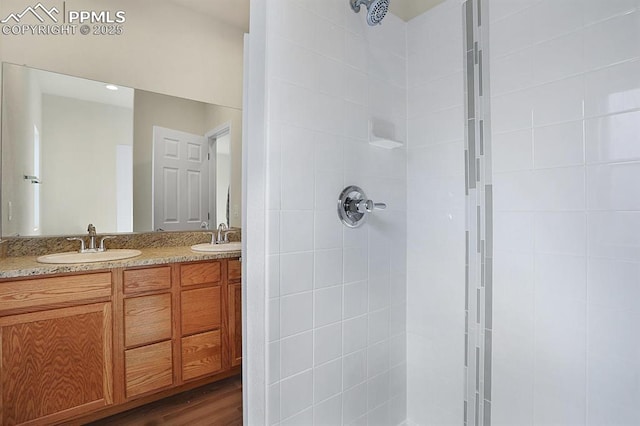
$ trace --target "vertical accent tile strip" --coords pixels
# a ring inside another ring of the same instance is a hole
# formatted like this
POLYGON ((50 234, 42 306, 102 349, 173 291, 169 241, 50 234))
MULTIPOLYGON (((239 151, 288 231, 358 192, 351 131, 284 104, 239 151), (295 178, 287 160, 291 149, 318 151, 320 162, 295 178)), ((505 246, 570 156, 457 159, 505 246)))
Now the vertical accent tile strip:
POLYGON ((488 21, 481 18, 488 16, 488 1, 466 0, 462 6, 464 52, 463 59, 465 70, 464 75, 466 127, 465 132, 465 189, 467 217, 465 239, 465 342, 464 346, 465 388, 463 404, 465 425, 470 425, 470 419, 474 419, 476 426, 491 426, 492 371, 493 283, 492 275, 493 271, 493 200, 491 158, 490 107, 488 95, 488 51, 485 42, 488 38, 488 21), (472 360, 475 355, 475 366, 472 360))

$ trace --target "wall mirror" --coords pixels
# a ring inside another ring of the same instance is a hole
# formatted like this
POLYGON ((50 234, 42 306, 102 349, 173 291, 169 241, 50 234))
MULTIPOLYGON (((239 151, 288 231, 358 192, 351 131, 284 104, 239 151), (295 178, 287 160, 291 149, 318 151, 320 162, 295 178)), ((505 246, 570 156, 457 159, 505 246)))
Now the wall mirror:
POLYGON ((7 63, 2 64, 2 183, 1 193, 2 237, 83 234, 88 223, 94 223, 99 233, 144 232, 155 230, 195 230, 213 228, 221 222, 235 227, 240 224, 239 194, 241 183, 233 176, 239 176, 240 161, 239 150, 242 113, 240 109, 215 105, 74 77, 7 63))

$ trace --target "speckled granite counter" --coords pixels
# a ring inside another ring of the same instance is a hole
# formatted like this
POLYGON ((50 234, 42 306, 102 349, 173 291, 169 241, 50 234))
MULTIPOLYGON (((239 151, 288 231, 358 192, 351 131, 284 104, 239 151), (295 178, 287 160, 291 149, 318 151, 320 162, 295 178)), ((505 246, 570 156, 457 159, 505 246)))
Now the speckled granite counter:
POLYGON ((115 261, 74 264, 44 264, 36 261, 36 256, 22 256, 5 258, 0 260, 0 279, 34 276, 40 275, 98 270, 133 267, 180 262, 184 262, 214 259, 240 257, 241 251, 235 251, 211 253, 193 252, 189 246, 141 248, 142 255, 132 258, 115 261))

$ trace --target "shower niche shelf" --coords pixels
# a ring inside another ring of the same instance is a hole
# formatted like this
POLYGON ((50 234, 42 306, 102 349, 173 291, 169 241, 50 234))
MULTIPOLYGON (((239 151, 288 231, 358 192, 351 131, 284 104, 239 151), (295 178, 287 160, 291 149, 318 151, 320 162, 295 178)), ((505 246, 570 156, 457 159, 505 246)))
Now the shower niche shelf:
POLYGON ((390 122, 376 118, 372 118, 369 122, 369 144, 386 149, 392 149, 401 148, 404 144, 404 142, 400 141, 395 138, 395 125, 390 122))

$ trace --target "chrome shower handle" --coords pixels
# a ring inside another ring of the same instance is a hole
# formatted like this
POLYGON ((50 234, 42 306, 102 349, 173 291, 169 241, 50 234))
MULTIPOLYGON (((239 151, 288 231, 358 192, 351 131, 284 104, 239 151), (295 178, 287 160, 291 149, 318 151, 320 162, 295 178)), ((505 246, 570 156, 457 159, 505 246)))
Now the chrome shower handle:
POLYGON ((375 210, 384 210, 388 206, 384 203, 375 203, 370 199, 368 200, 360 200, 356 202, 356 208, 359 213, 372 212, 375 210))

